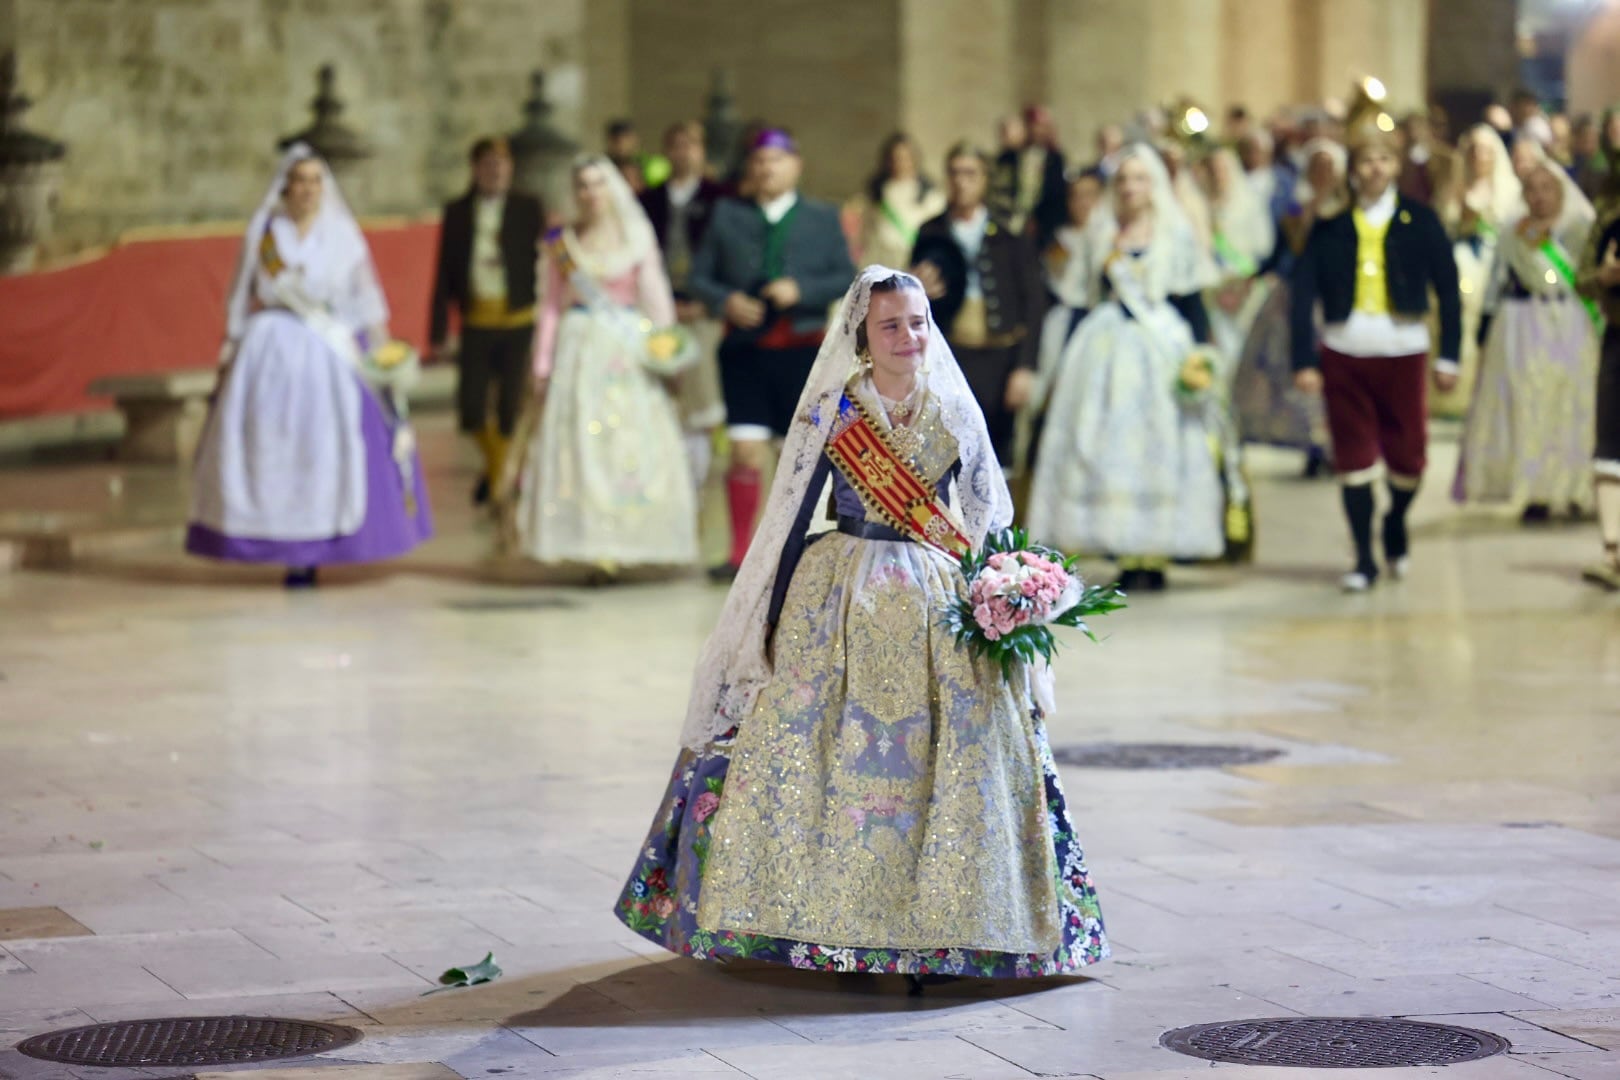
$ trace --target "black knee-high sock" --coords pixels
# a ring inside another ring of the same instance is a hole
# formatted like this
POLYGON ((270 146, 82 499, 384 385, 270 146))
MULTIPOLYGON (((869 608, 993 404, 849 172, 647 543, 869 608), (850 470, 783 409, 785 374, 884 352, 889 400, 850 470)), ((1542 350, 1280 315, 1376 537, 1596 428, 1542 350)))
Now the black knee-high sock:
POLYGON ((1341 492, 1344 509, 1356 550, 1356 569, 1371 576, 1376 574, 1376 565, 1372 549, 1372 526, 1374 511, 1374 492, 1371 484, 1343 485, 1341 492))
POLYGON ((1409 544, 1406 523, 1407 513, 1417 494, 1416 489, 1403 488, 1390 485, 1389 490, 1391 503, 1383 524, 1383 540, 1386 559, 1392 562, 1408 554, 1409 544))

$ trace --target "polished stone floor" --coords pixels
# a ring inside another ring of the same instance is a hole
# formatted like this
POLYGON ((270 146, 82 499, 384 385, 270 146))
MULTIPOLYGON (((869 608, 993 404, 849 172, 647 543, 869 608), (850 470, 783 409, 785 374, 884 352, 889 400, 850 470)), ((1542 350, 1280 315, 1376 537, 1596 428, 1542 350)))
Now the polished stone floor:
MULTIPOLYGON (((1506 1035, 1512 1054, 1448 1070, 1459 1078, 1620 1079, 1620 602, 1581 585, 1577 569, 1596 547, 1590 523, 1536 528, 1453 510, 1435 482, 1419 504, 1415 578, 1353 599, 1331 588, 1346 558, 1333 485, 1298 481, 1286 456, 1258 454, 1259 560, 1252 568, 1178 571, 1170 593, 1136 598, 1100 647, 1076 643, 1062 654, 1053 741, 1233 742, 1285 751, 1267 765, 1181 772, 1066 770, 1065 780, 1094 870, 1117 955, 1084 979, 941 986, 919 1000, 876 978, 710 967, 656 953, 607 913, 668 775, 690 666, 722 595, 699 580, 581 589, 488 559, 489 535, 463 505, 471 471, 439 415, 422 424, 441 536, 398 565, 336 572, 313 594, 285 595, 272 572, 190 562, 171 543, 180 482, 172 471, 67 463, 0 470, 0 527, 46 526, 92 536, 66 568, 0 574, 0 1077, 190 1076, 44 1065, 9 1048, 30 1033, 122 1018, 243 1013, 335 1020, 362 1028, 364 1041, 326 1057, 287 1063, 287 1077, 553 1077, 955 1078, 1204 1076, 1212 1066, 1158 1047, 1163 1030, 1202 1021, 1300 1014, 1437 1017, 1506 1035), (440 972, 492 952, 505 973, 496 983, 424 996, 440 972)), ((1317 1072, 1215 1066, 1222 1074, 1285 1079, 1317 1072)))

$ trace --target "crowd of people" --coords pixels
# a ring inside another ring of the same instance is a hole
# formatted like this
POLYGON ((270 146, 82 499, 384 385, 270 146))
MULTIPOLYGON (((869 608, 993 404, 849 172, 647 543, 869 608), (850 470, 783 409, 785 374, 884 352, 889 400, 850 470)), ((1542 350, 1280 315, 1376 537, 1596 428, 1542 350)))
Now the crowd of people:
MULTIPOLYGON (((990 442, 1033 533, 1061 548, 1115 559, 1123 588, 1160 590, 1174 563, 1247 558, 1255 532, 1243 448, 1257 442, 1299 449, 1307 476, 1336 473, 1355 554, 1346 591, 1411 572, 1405 515, 1424 476, 1430 417, 1461 419, 1462 462, 1450 484, 1458 501, 1509 506, 1528 522, 1597 512, 1605 551, 1585 577, 1620 590, 1620 359, 1615 356, 1619 115, 1565 117, 1523 93, 1450 139, 1439 111, 1391 117, 1371 79, 1348 105, 1282 111, 1264 123, 1237 106, 1218 121, 1189 103, 1101 127, 1089 161, 1065 155, 1050 111, 1036 106, 1001 120, 993 150, 964 139, 945 152, 937 180, 924 151, 905 133, 884 140, 869 182, 840 207, 800 195, 800 150, 788 130, 755 124, 736 162, 709 163, 701 124, 671 126, 658 154, 642 153, 633 124, 610 124, 603 152, 574 162, 572 208, 548 208, 512 188, 512 155, 500 138, 473 145, 468 192, 445 207, 431 313, 432 356, 459 364, 458 424, 484 458, 474 500, 494 508, 506 547, 545 564, 587 567, 603 578, 630 567, 691 567, 698 559, 698 506, 721 468, 731 549, 710 576, 729 582, 745 561, 782 442, 802 418, 802 397, 836 303, 864 265, 912 274, 983 415, 990 442)), ((220 393, 200 452, 190 551, 287 565, 289 585, 312 584, 319 564, 395 556, 430 532, 405 402, 414 358, 391 338, 366 244, 325 166, 305 148, 292 149, 252 223, 232 298, 220 393)))
MULTIPOLYGON (((800 195, 800 150, 788 131, 764 126, 750 134, 740 174, 714 177, 696 125, 673 126, 655 162, 616 124, 609 151, 573 163, 573 206, 551 226, 535 199, 511 191, 512 160, 500 139, 472 147, 470 191, 446 207, 433 298, 433 350, 460 362, 459 425, 485 455, 475 499, 495 508, 514 550, 547 565, 686 568, 698 560, 697 505, 722 448, 731 534, 726 604, 697 664, 676 766, 614 910, 629 930, 683 956, 908 975, 915 991, 942 976, 1032 977, 1077 971, 1108 956, 1108 934, 1043 725, 1055 702, 1051 669, 1033 652, 1003 663, 963 646, 941 611, 966 602, 987 639, 1012 629, 964 579, 961 561, 1021 515, 1039 541, 1116 560, 1127 589, 1162 590, 1173 563, 1246 557, 1254 532, 1243 448, 1262 439, 1302 450, 1308 473, 1336 472, 1355 559, 1341 586, 1356 593, 1412 571, 1406 517, 1425 471, 1431 412, 1464 416, 1458 498, 1511 505, 1529 519, 1596 506, 1606 550, 1586 576, 1620 590, 1620 220, 1612 113, 1595 162, 1540 113, 1468 129, 1452 150, 1432 116, 1397 123, 1368 84, 1350 106, 1261 125, 1234 109, 1219 140, 1206 113, 1188 105, 1101 130, 1094 162, 1067 162, 1044 109, 1005 120, 995 152, 963 140, 945 152, 940 182, 910 138, 888 139, 869 183, 843 208, 800 195)), ((393 339, 369 251, 328 170, 306 147, 292 149, 250 226, 230 304, 221 381, 198 458, 191 552, 288 566, 288 585, 309 586, 322 564, 392 557, 421 541, 431 525, 406 404, 415 355, 393 339)), ((1035 551, 987 558, 1025 598, 1040 591, 1035 551)))

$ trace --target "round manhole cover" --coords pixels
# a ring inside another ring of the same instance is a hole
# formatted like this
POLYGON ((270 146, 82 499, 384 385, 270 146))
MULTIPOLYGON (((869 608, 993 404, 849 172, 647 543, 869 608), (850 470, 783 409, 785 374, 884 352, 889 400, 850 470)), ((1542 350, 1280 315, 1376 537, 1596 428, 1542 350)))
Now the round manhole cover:
POLYGON ((1262 763, 1282 756, 1282 750, 1234 745, 1153 743, 1086 743, 1054 747, 1054 758, 1060 764, 1087 768, 1149 770, 1211 768, 1262 763))
POLYGON ((1455 1064, 1497 1055, 1510 1048, 1507 1040, 1491 1033, 1460 1027, 1388 1018, 1285 1017, 1199 1025, 1169 1031, 1160 1037, 1161 1046, 1182 1054, 1219 1062, 1274 1066, 1334 1068, 1371 1068, 1455 1064))
POLYGON ((46 1033, 25 1040, 16 1049, 29 1056, 48 1061, 91 1066, 175 1066, 218 1065, 266 1061, 321 1053, 351 1045, 363 1036, 356 1028, 316 1022, 273 1018, 228 1016, 153 1019, 100 1024, 46 1033))

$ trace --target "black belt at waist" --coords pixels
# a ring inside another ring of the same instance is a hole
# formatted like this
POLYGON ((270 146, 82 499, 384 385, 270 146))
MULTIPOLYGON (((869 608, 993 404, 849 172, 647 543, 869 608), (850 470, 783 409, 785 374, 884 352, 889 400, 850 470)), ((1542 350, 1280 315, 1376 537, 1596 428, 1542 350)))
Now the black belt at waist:
POLYGON ((882 523, 871 522, 861 518, 840 515, 837 520, 837 532, 863 539, 902 542, 915 542, 909 535, 882 523))

